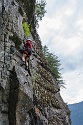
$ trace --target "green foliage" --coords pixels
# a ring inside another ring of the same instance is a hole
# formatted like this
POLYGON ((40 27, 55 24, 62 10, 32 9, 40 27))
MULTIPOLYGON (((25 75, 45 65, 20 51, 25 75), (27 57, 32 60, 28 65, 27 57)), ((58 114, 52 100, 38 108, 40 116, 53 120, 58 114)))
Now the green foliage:
POLYGON ((44 46, 42 50, 43 50, 43 53, 49 66, 51 70, 55 76, 55 78, 57 81, 57 82, 59 85, 65 87, 63 85, 64 83, 61 76, 60 70, 59 66, 60 68, 60 64, 61 66, 59 59, 58 61, 58 57, 53 54, 49 52, 49 50, 47 46, 44 46))
POLYGON ((44 16, 46 12, 45 8, 46 2, 45 0, 41 0, 41 2, 38 2, 37 0, 35 7, 36 19, 36 24, 38 27, 38 22, 41 21, 44 16))
POLYGON ((23 25, 24 32, 27 38, 30 34, 30 24, 27 24, 27 22, 23 22, 22 27, 23 25))

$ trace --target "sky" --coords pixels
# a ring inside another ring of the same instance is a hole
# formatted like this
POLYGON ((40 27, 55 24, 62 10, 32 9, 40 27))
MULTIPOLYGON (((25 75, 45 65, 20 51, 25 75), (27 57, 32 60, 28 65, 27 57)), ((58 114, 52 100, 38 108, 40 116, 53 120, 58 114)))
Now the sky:
POLYGON ((62 70, 60 71, 64 81, 65 81, 65 85, 66 89, 64 89, 62 88, 60 93, 64 101, 69 104, 77 103, 81 101, 83 101, 83 0, 46 0, 46 4, 47 3, 45 8, 47 12, 43 18, 41 22, 39 22, 38 34, 39 34, 43 46, 46 45, 49 49, 49 51, 58 56, 58 58, 60 61, 62 70))

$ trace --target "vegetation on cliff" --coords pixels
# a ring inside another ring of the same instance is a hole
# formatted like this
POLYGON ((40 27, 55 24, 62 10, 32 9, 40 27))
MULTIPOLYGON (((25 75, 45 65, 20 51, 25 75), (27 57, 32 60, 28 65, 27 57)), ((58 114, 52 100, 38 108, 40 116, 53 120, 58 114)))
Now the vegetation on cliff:
POLYGON ((41 21, 44 16, 46 12, 45 8, 46 2, 45 0, 41 0, 41 2, 39 2, 37 1, 35 5, 35 10, 36 22, 36 26, 39 27, 39 26, 38 22, 41 21))
POLYGON ((61 66, 60 61, 58 58, 59 57, 50 52, 47 46, 45 45, 42 49, 44 55, 49 66, 49 67, 53 73, 54 76, 57 81, 57 83, 61 86, 63 86, 64 82, 62 79, 62 77, 60 71, 60 64, 61 66))
MULTIPOLYGON (((56 80, 59 85, 65 87, 63 86, 64 82, 62 79, 62 77, 60 71, 60 64, 61 66, 60 62, 61 61, 59 61, 57 56, 50 52, 49 51, 48 47, 46 46, 44 46, 42 50, 47 62, 49 66, 49 67, 53 73, 53 77, 54 76, 56 80)), ((46 12, 45 8, 46 2, 45 0, 41 0, 41 2, 39 2, 37 1, 35 5, 35 9, 36 19, 36 27, 40 27, 39 26, 38 22, 41 21, 44 16, 46 12)))

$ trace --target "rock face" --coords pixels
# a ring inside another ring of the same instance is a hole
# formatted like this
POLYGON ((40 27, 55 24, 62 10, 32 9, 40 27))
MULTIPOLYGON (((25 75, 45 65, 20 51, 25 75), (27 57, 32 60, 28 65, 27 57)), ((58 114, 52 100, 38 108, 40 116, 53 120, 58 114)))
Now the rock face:
POLYGON ((69 110, 67 106, 62 99, 60 95, 60 89, 56 82, 56 80, 54 79, 50 70, 46 63, 46 61, 42 53, 42 48, 40 39, 36 31, 35 26, 35 16, 34 12, 35 4, 35 0, 0 0, 0 125, 70 125, 70 121, 69 110), (33 48, 33 52, 31 58, 30 56, 29 65, 29 71, 25 71, 25 66, 21 66, 22 61, 21 60, 22 53, 21 53, 20 49, 23 43, 27 38, 24 33, 24 31, 22 25, 23 19, 24 17, 31 26, 30 31, 30 37, 32 38, 33 48))

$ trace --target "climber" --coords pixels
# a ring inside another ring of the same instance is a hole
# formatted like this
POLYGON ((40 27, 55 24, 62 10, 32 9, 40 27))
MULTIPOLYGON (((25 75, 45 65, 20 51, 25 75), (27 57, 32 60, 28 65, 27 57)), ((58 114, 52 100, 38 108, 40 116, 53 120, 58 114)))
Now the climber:
POLYGON ((26 42, 25 44, 24 42, 24 48, 25 48, 23 52, 22 58, 23 64, 25 64, 27 70, 28 66, 28 62, 30 57, 32 53, 32 40, 28 38, 26 42))

